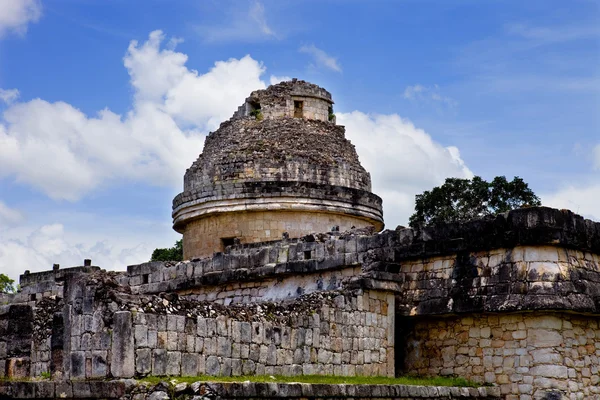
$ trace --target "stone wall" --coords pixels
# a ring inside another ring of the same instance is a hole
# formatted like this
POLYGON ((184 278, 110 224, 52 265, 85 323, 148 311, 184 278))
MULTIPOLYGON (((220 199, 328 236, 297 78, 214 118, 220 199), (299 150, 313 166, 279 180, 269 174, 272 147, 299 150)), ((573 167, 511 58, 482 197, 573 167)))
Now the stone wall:
POLYGON ((265 301, 276 301, 296 298, 300 295, 326 290, 343 290, 344 281, 361 273, 361 267, 348 267, 350 268, 339 269, 304 275, 275 278, 268 278, 261 280, 254 280, 238 282, 232 282, 226 285, 202 286, 185 290, 179 290, 178 293, 191 300, 198 301, 209 301, 219 304, 227 305, 232 304, 250 304, 265 301))
POLYGON ((33 339, 33 315, 31 307, 27 305, 6 305, 0 307, 0 378, 6 377, 23 378, 30 376, 31 356, 31 351, 33 339))
POLYGON ((193 221, 186 225, 183 238, 184 258, 188 259, 192 257, 208 256, 225 249, 221 238, 237 238, 242 243, 249 243, 269 241, 280 239, 285 231, 291 237, 298 237, 310 232, 330 231, 334 225, 343 230, 347 230, 354 226, 358 228, 371 226, 370 222, 364 219, 350 215, 321 212, 300 212, 276 210, 277 211, 265 211, 230 213, 217 214, 193 221))
POLYGON ((485 400, 500 399, 499 391, 495 388, 490 387, 470 388, 433 386, 381 385, 312 384, 306 383, 217 383, 195 382, 190 385, 184 384, 173 386, 166 382, 162 382, 154 386, 150 386, 130 380, 47 382, 0 382, 0 398, 32 399, 53 399, 57 398, 138 400, 169 399, 189 400, 230 399, 291 399, 301 400, 316 399, 331 400, 341 398, 355 400, 371 399, 386 400, 448 400, 457 398, 485 400))
POLYGON ((274 118, 294 117, 294 101, 303 101, 303 118, 325 121, 329 121, 329 110, 333 103, 331 95, 328 91, 313 84, 300 80, 293 80, 284 82, 271 86, 264 90, 259 90, 252 92, 243 105, 239 107, 237 112, 234 114, 233 119, 242 118, 251 115, 251 112, 260 109, 262 116, 267 119, 274 118))
POLYGON ((481 314, 440 318, 419 318, 405 322, 412 328, 406 331, 403 370, 425 375, 455 375, 468 377, 476 382, 498 384, 502 394, 507 395, 506 399, 539 399, 553 392, 571 399, 585 399, 600 398, 600 316, 580 316, 563 313, 512 313, 508 314, 481 314))
POLYGON ((600 299, 597 286, 600 281, 600 255, 564 247, 546 246, 517 246, 512 248, 503 248, 433 257, 417 260, 407 260, 398 265, 399 275, 403 277, 399 285, 405 304, 402 311, 408 315, 420 315, 441 314, 449 312, 516 310, 522 309, 553 308, 586 311, 598 310, 600 299))
MULTIPOLYGON (((290 310, 299 309, 294 315, 258 314, 255 310, 237 311, 239 316, 219 315, 220 309, 213 309, 214 317, 188 317, 184 315, 153 314, 140 312, 121 311, 114 313, 112 344, 104 349, 92 350, 91 356, 102 351, 103 359, 107 360, 112 376, 125 377, 151 375, 194 376, 203 374, 221 376, 260 375, 335 375, 394 376, 393 326, 394 312, 394 295, 370 291, 353 295, 331 292, 329 301, 315 307, 313 311, 302 305, 302 299, 297 300, 297 305, 286 305, 290 310)), ((83 372, 87 378, 98 377, 93 369, 83 372)), ((81 347, 71 355, 87 356, 81 347)), ((94 334, 89 331, 90 339, 86 341, 93 346, 94 334)), ((94 359, 81 363, 94 365, 94 359)), ((84 340, 82 335, 80 342, 82 347, 84 340)), ((262 307, 269 309, 268 303, 262 307)))

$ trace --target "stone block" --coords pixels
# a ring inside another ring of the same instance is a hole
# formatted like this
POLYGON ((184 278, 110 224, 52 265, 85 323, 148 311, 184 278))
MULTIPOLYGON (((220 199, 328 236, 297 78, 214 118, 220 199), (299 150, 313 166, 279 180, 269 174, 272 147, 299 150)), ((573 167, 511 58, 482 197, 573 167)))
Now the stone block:
POLYGON ((94 378, 106 377, 108 372, 107 359, 107 351, 92 351, 92 365, 91 376, 94 378))
POLYGON ((190 353, 183 353, 181 359, 181 375, 186 376, 198 376, 198 361, 199 357, 198 354, 190 353))
POLYGON ((164 349, 156 349, 153 351, 152 364, 152 374, 158 376, 162 376, 167 375, 167 351, 164 349))
POLYGON ((214 356, 208 356, 206 360, 206 374, 212 376, 218 376, 220 373, 221 365, 220 365, 218 357, 214 356))
POLYGON ((225 337, 218 337, 217 340, 217 355, 220 356, 227 357, 231 357, 232 346, 231 345, 231 341, 229 338, 225 337))
POLYGON ((124 378, 134 377, 135 371, 135 363, 134 340, 132 323, 131 312, 127 311, 120 311, 113 314, 113 334, 111 352, 112 356, 111 361, 111 373, 113 377, 124 378))
POLYGON ((138 349, 136 352, 136 373, 144 375, 149 374, 152 370, 152 357, 151 350, 147 348, 142 349, 138 349))
POLYGON ((71 379, 81 379, 85 378, 86 374, 85 367, 85 352, 81 351, 76 351, 71 353, 70 358, 71 369, 70 374, 71 379))
POLYGON ((167 367, 166 374, 169 375, 176 376, 181 374, 181 352, 169 351, 167 354, 167 367))
POLYGON ((135 343, 136 347, 147 347, 148 345, 148 328, 144 325, 135 325, 135 343))

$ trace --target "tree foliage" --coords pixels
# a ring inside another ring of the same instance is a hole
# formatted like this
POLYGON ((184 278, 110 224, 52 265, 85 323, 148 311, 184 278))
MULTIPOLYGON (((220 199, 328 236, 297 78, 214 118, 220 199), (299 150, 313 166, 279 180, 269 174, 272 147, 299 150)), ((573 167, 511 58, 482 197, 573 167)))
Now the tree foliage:
POLYGON ((12 293, 16 292, 16 288, 14 285, 14 280, 10 278, 6 275, 4 274, 0 274, 0 293, 12 293))
POLYGON ((169 248, 158 248, 154 250, 151 257, 151 261, 183 261, 183 253, 182 240, 178 240, 173 247, 169 248))
POLYGON ((537 206, 541 204, 540 200, 521 178, 516 177, 510 182, 503 176, 495 177, 492 182, 488 182, 476 175, 471 179, 447 178, 444 184, 416 196, 415 203, 415 212, 410 218, 409 223, 412 228, 422 225, 433 225, 442 223, 462 221, 509 211, 513 209, 525 206, 537 206))

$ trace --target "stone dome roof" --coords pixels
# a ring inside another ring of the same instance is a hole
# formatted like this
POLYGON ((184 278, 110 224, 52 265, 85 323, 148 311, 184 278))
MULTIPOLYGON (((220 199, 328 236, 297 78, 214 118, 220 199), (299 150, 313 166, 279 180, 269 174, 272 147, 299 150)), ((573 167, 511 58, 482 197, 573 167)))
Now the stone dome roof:
POLYGON ((193 219, 224 212, 274 210, 291 207, 295 210, 321 211, 339 214, 348 214, 371 221, 380 230, 383 226, 381 198, 371 193, 371 177, 360 164, 355 148, 345 137, 345 127, 336 125, 331 106, 331 95, 325 90, 307 82, 294 80, 273 85, 266 89, 253 92, 230 120, 223 122, 217 130, 209 134, 205 142, 203 152, 186 172, 184 179, 184 191, 173 200, 174 229, 184 233, 186 223, 193 219))
POLYGON ((293 118, 273 119, 258 121, 253 117, 233 120, 223 123, 219 129, 208 136, 205 143, 203 152, 187 171, 184 180, 184 189, 189 190, 230 182, 293 181, 335 185, 370 191, 371 187, 370 175, 360 164, 355 148, 345 137, 343 127, 326 122, 293 118))

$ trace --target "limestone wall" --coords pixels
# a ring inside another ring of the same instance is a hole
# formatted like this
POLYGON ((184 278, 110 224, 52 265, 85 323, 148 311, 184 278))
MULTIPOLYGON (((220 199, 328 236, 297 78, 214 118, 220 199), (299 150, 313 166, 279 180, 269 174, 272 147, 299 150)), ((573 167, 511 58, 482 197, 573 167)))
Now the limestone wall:
POLYGON ((500 399, 499 391, 492 387, 467 388, 463 387, 388 385, 315 384, 305 383, 268 383, 241 382, 219 383, 198 381, 189 385, 185 384, 173 387, 170 383, 164 382, 151 386, 129 380, 113 380, 109 381, 20 382, 0 381, 0 398, 33 399, 46 399, 65 398, 88 399, 150 400, 157 399, 199 400, 218 399, 222 400, 235 399, 279 399, 300 400, 317 399, 330 400, 343 398, 353 400, 377 399, 382 400, 447 400, 459 398, 485 400, 500 399))
POLYGON ((201 286, 185 290, 179 290, 178 293, 191 300, 198 301, 210 301, 215 303, 227 305, 232 304, 250 304, 265 301, 272 301, 290 299, 306 294, 324 290, 339 290, 343 288, 344 281, 361 273, 361 267, 350 267, 347 268, 297 276, 288 276, 284 278, 278 278, 274 277, 261 280, 239 281, 223 285, 211 285, 201 286))
POLYGON ((497 384, 507 399, 547 398, 549 391, 573 399, 585 399, 600 398, 600 316, 580 316, 561 313, 513 313, 509 314, 483 314, 427 319, 418 318, 407 323, 415 327, 408 331, 405 340, 405 355, 403 369, 425 375, 452 375, 465 376, 477 382, 497 384))
POLYGON ((371 226, 370 221, 349 215, 320 212, 299 212, 278 210, 272 211, 246 212, 217 214, 199 219, 186 224, 183 239, 184 259, 189 259, 193 257, 205 257, 224 250, 222 238, 237 238, 242 244, 276 240, 281 239, 284 232, 293 238, 303 236, 312 232, 327 232, 337 225, 342 230, 347 230, 354 226, 360 228, 371 226))
POLYGON ((273 119, 273 118, 296 117, 295 112, 295 101, 302 101, 302 118, 324 121, 329 121, 329 109, 331 106, 331 101, 326 100, 316 97, 308 97, 301 94, 293 95, 291 99, 286 99, 285 103, 286 104, 262 107, 261 111, 264 118, 273 119))
POLYGON ((586 311, 596 310, 600 300, 596 287, 600 280, 600 255, 556 246, 517 246, 512 248, 505 248, 404 261, 398 266, 399 272, 404 278, 400 286, 406 306, 403 313, 414 315, 441 314, 446 312, 485 311, 548 308, 556 308, 586 311))
POLYGON ((283 306, 286 311, 279 311, 278 305, 247 306, 239 305, 237 309, 216 308, 208 303, 191 304, 186 300, 187 310, 175 303, 173 310, 183 315, 170 314, 169 307, 160 313, 150 313, 145 301, 127 304, 110 302, 95 303, 91 308, 77 306, 78 292, 82 293, 82 305, 95 290, 93 297, 97 299, 99 287, 95 289, 88 286, 84 290, 71 288, 71 293, 75 295, 73 304, 67 306, 69 323, 67 327, 68 344, 65 348, 65 373, 72 379, 153 375, 178 375, 193 376, 202 374, 228 376, 255 374, 268 375, 381 375, 394 376, 394 296, 388 293, 371 291, 350 293, 326 292, 312 300, 300 298, 283 306))
POLYGON ((271 322, 268 317, 246 321, 225 316, 195 319, 177 315, 155 315, 138 313, 133 316, 133 330, 135 334, 135 366, 137 374, 194 376, 203 374, 227 376, 252 375, 340 375, 344 376, 365 375, 394 376, 393 339, 393 296, 383 293, 367 292, 353 297, 336 295, 333 305, 324 305, 310 314, 301 312, 288 324, 281 324, 275 319, 271 322))

